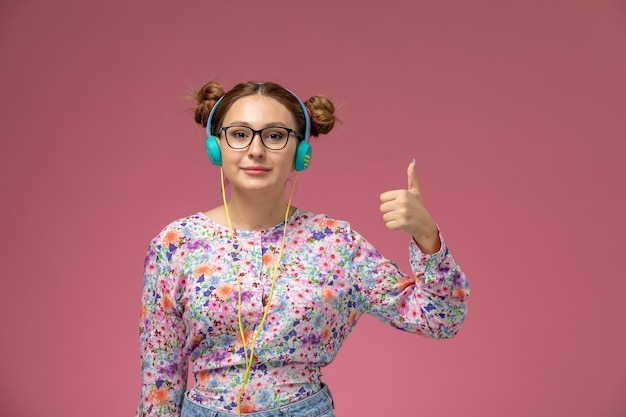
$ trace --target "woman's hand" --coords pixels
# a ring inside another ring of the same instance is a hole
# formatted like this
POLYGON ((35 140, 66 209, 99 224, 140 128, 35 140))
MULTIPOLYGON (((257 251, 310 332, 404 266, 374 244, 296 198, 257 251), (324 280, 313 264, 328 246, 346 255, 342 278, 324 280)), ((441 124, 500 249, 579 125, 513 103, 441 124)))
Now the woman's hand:
POLYGON ((430 254, 436 253, 440 248, 441 244, 437 227, 432 217, 423 205, 422 198, 417 179, 415 167, 415 161, 414 159, 407 169, 408 181, 408 190, 395 190, 382 193, 380 197, 381 203, 380 209, 383 215, 387 227, 392 230, 402 230, 411 234, 413 238, 423 253, 430 254))

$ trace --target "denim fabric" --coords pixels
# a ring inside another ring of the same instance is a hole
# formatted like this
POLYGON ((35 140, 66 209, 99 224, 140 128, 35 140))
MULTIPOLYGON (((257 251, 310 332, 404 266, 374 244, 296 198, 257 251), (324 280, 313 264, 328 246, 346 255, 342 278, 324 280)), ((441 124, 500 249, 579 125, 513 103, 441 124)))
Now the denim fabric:
MULTIPOLYGON (((251 417, 335 417, 334 410, 334 404, 331 392, 325 384, 322 389, 309 397, 286 406, 264 411, 242 414, 251 417)), ((182 407, 181 417, 232 417, 237 416, 237 412, 224 412, 198 405, 192 402, 185 396, 182 407)))

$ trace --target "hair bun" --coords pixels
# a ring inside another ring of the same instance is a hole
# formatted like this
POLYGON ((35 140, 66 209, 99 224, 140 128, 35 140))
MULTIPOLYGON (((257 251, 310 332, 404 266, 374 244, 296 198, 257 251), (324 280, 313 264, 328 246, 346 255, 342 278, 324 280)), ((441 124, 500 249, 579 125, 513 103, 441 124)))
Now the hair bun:
POLYGON ((337 120, 334 115, 335 107, 331 100, 329 98, 319 95, 321 96, 314 96, 308 99, 305 103, 305 105, 310 115, 311 121, 311 136, 317 136, 321 134, 328 134, 333 129, 334 125, 337 120))
POLYGON ((195 93, 195 99, 197 103, 194 116, 196 122, 202 126, 206 127, 209 115, 214 105, 224 94, 224 89, 218 82, 210 81, 201 87, 200 90, 195 93))

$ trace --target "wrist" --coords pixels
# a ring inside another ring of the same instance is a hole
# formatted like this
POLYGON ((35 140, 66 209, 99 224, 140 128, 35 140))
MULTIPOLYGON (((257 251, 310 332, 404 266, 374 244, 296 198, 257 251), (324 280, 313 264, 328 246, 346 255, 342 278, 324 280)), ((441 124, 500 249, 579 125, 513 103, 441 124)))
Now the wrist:
POLYGON ((419 248, 422 253, 427 254, 433 254, 439 251, 441 247, 441 241, 439 236, 439 232, 436 226, 434 226, 433 230, 426 234, 423 234, 419 236, 413 235, 413 239, 419 248))

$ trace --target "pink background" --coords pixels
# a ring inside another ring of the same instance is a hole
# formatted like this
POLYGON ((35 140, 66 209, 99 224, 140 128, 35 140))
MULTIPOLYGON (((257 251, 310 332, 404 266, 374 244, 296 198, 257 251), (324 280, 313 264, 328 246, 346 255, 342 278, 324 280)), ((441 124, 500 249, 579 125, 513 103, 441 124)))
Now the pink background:
POLYGON ((347 219, 386 255, 406 267, 406 235, 387 231, 378 212, 379 193, 406 186, 406 166, 415 157, 426 204, 438 221, 455 256, 471 280, 472 294, 468 318, 457 339, 437 342, 403 333, 364 318, 324 376, 335 394, 338 416, 626 416, 626 285, 624 270, 626 95, 626 4, 622 1, 308 1, 3 1, 0 5, 0 57, 2 236, 0 416, 128 416, 134 413, 139 393, 138 318, 143 260, 149 240, 169 221, 219 204, 218 173, 203 152, 204 132, 192 122, 187 92, 213 77, 229 88, 242 80, 277 80, 303 97, 325 93, 337 101, 342 125, 315 143, 312 167, 300 176, 295 202, 303 208, 347 219))

